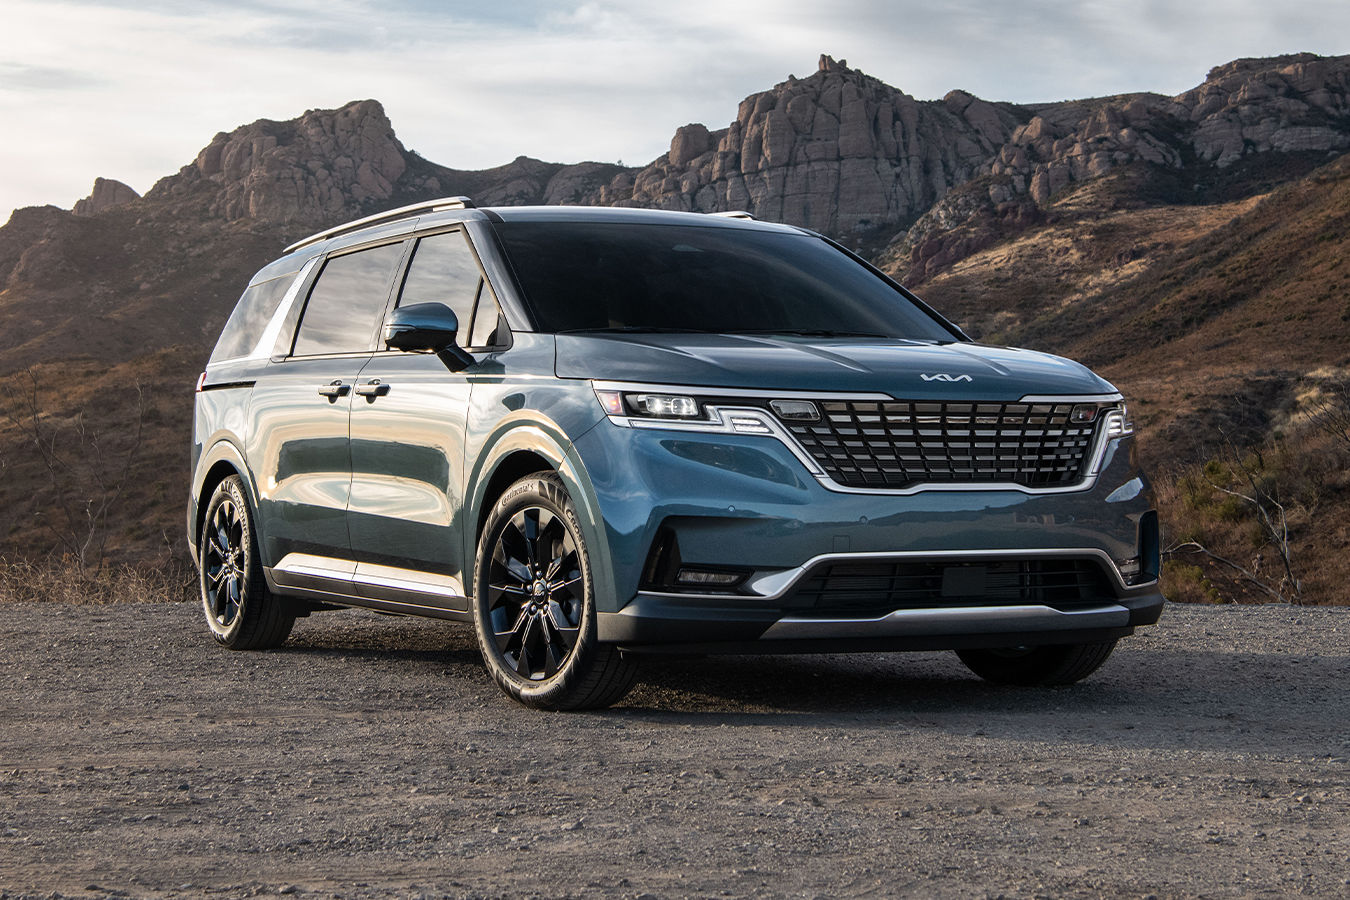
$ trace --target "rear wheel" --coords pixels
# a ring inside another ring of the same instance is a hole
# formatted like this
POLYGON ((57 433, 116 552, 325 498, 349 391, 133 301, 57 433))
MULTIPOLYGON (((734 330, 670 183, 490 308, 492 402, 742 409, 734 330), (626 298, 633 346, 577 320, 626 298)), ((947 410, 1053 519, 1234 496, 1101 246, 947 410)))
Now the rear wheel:
POLYGON ((200 536, 198 549, 200 590, 207 624, 218 643, 235 650, 263 649, 278 646, 285 641, 294 624, 295 617, 289 604, 269 591, 263 574, 247 500, 240 476, 226 477, 211 495, 200 536))
POLYGON ((597 642, 595 605, 589 555, 573 502, 556 473, 540 473, 517 481, 502 495, 487 519, 476 556, 475 627, 482 655, 495 681, 504 691, 525 705, 543 709, 572 710, 610 706, 626 695, 636 677, 637 665, 614 648, 597 642))
POLYGON ((984 679, 995 683, 1017 685, 1066 685, 1082 680, 1099 668, 1106 661, 1117 642, 1113 641, 1097 643, 990 649, 958 650, 957 655, 970 670, 984 679))

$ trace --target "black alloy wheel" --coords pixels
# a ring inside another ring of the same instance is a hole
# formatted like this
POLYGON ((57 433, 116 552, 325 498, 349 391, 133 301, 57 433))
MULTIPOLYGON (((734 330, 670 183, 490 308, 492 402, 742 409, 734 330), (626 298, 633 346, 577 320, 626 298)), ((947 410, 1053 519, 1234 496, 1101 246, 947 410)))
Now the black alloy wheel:
POLYGON ((246 559, 246 549, 243 544, 245 534, 243 517, 233 498, 227 495, 215 508, 207 523, 204 537, 202 558, 204 599, 206 612, 220 629, 228 629, 233 625, 241 610, 246 559))
POLYGON ((560 710, 595 708, 611 705, 628 692, 636 676, 636 664, 617 649, 597 642, 595 602, 588 550, 575 507, 560 478, 552 472, 530 475, 510 486, 493 507, 482 532, 476 561, 475 626, 483 658, 499 687, 519 701, 532 707, 560 710))
POLYGON ((583 585, 576 540, 560 517, 540 506, 528 506, 515 513, 505 525, 493 550, 488 582, 488 612, 497 645, 505 662, 522 678, 538 681, 554 676, 574 651, 580 630, 583 607, 583 585))
POLYGON ((217 643, 237 650, 270 648, 282 644, 292 630, 296 616, 291 602, 275 596, 268 590, 257 548, 250 511, 242 480, 237 474, 224 479, 210 496, 199 537, 198 549, 200 594, 208 626, 217 643))

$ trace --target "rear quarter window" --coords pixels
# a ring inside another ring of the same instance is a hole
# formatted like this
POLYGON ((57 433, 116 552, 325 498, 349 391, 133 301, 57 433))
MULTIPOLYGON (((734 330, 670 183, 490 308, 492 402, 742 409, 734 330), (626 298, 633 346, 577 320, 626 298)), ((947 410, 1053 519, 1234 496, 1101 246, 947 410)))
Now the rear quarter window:
POLYGON ((295 277, 295 273, 286 275, 250 285, 239 299, 220 336, 210 357, 210 364, 248 356, 253 350, 295 277))

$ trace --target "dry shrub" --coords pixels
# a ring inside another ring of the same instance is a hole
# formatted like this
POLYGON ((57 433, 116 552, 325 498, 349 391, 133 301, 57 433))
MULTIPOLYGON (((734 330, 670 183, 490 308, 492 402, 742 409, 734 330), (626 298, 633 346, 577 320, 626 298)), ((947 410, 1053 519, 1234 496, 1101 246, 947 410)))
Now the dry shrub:
POLYGON ((175 558, 153 565, 110 565, 98 570, 87 570, 67 560, 51 560, 39 562, 0 559, 0 602, 56 602, 72 604, 90 604, 194 601, 198 595, 196 570, 188 559, 175 558))
POLYGON ((1272 600, 1305 604, 1350 605, 1350 553, 1350 439, 1350 392, 1341 384, 1308 395, 1298 411, 1269 436, 1240 446, 1230 440, 1218 447, 1207 460, 1163 474, 1156 482, 1158 506, 1168 539, 1163 587, 1170 599, 1197 602, 1268 602, 1272 600))

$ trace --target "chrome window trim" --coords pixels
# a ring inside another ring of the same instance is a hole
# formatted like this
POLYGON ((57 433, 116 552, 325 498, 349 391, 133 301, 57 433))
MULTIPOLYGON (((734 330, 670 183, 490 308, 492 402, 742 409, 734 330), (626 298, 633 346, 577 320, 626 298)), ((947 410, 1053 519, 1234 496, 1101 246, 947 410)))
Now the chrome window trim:
MULTIPOLYGON (((804 447, 771 414, 759 408, 715 405, 707 407, 709 418, 694 420, 662 419, 606 415, 612 424, 625 427, 732 434, 775 438, 786 447, 824 488, 837 493, 885 496, 908 496, 928 491, 942 492, 1013 491, 1033 495, 1049 495, 1087 491, 1095 485, 1109 442, 1105 428, 1097 427, 1092 451, 1087 460, 1086 475, 1074 484, 1049 487, 1034 487, 1008 482, 921 483, 904 488, 878 488, 846 486, 831 479, 804 447), (758 420, 768 431, 741 430, 734 427, 729 416, 733 414, 758 420)), ((605 381, 593 381, 595 391, 641 392, 722 397, 751 397, 767 401, 773 399, 799 399, 877 402, 924 402, 897 398, 887 394, 804 391, 776 391, 769 389, 734 389, 605 381)), ((1014 401, 945 399, 938 402, 1096 403, 1102 404, 1123 402, 1123 396, 1118 392, 1091 395, 1025 395, 1014 401)))

